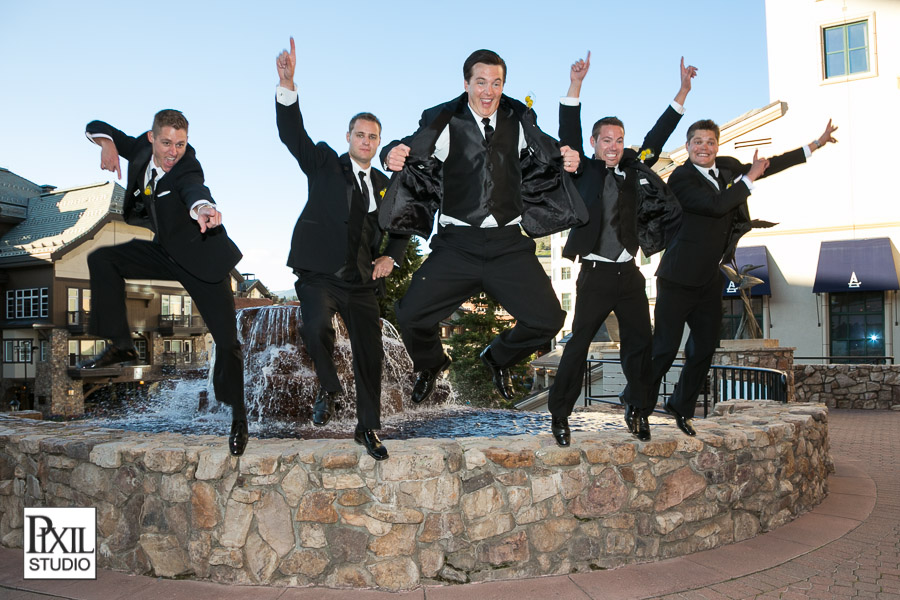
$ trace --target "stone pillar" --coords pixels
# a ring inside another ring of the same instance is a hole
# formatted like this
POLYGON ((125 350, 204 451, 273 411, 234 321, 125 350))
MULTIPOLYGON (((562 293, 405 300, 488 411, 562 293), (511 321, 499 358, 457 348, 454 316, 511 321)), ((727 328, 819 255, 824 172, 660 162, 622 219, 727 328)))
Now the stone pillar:
POLYGON ((717 349, 713 359, 713 365, 737 366, 774 369, 785 372, 787 380, 787 402, 794 402, 794 384, 793 355, 796 348, 778 346, 778 340, 723 340, 723 347, 717 349))
POLYGON ((67 330, 62 328, 56 328, 50 331, 48 360, 43 363, 38 363, 36 382, 36 395, 43 395, 49 399, 49 404, 40 405, 40 409, 45 415, 74 416, 81 416, 84 412, 83 384, 68 377, 68 348, 69 334, 67 330))

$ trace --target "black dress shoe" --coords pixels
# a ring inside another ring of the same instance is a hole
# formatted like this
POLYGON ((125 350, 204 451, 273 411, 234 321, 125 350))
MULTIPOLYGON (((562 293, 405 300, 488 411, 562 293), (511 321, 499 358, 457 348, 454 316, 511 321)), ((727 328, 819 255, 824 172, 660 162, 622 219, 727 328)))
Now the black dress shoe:
POLYGON ((514 393, 508 368, 500 366, 493 358, 491 351, 491 347, 487 346, 480 355, 483 364, 491 371, 492 379, 496 389, 505 400, 510 401, 514 398, 514 393))
POLYGON ((414 385, 411 397, 411 401, 416 404, 420 404, 426 401, 433 393, 437 379, 443 371, 448 369, 452 361, 449 355, 444 353, 444 361, 436 368, 420 370, 414 385))
POLYGON ((388 452, 374 431, 370 429, 361 429, 357 428, 354 435, 354 441, 359 444, 363 445, 366 449, 368 454, 377 461, 388 459, 388 452))
POLYGON ((570 429, 567 418, 562 418, 552 417, 551 422, 551 431, 558 445, 562 447, 566 447, 570 445, 570 429))
POLYGON ((90 368, 101 368, 113 365, 137 360, 138 356, 134 348, 122 349, 109 344, 100 356, 82 362, 77 365, 77 368, 85 369, 90 368))
POLYGON ((636 424, 636 430, 632 433, 641 441, 649 441, 651 438, 648 416, 640 415, 635 418, 636 424))
POLYGON ((667 399, 664 404, 665 411, 673 416, 678 427, 682 432, 689 436, 696 436, 696 431, 692 425, 692 419, 682 416, 671 404, 669 399, 667 399))
POLYGON ((315 426, 325 426, 335 412, 335 402, 338 392, 330 392, 320 387, 313 409, 313 414, 312 421, 315 426))
POLYGON ((241 456, 244 452, 249 438, 247 421, 244 417, 243 419, 236 419, 232 422, 228 445, 231 455, 236 456, 241 456))
POLYGON ((636 430, 636 412, 631 404, 625 403, 625 412, 624 417, 625 423, 627 428, 630 433, 635 434, 636 430))

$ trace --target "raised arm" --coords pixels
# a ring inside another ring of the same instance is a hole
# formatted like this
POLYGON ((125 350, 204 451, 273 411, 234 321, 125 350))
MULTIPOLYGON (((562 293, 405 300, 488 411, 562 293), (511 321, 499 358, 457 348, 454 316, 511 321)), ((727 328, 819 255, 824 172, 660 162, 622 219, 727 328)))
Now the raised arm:
POLYGON ((290 37, 290 52, 283 50, 276 59, 276 68, 279 79, 279 85, 292 91, 296 91, 295 86, 293 81, 296 64, 296 48, 294 38, 290 37))
POLYGON ((571 65, 570 72, 570 86, 567 95, 569 97, 576 98, 580 97, 580 92, 583 81, 590 68, 590 52, 589 50, 585 59, 580 59, 571 65))
MULTIPOLYGON (((582 157, 584 157, 581 124, 581 107, 580 102, 576 105, 560 103, 559 126, 559 138, 561 144, 574 150, 582 157)), ((590 67, 590 50, 586 58, 577 60, 570 66, 570 84, 567 94, 568 98, 579 98, 583 81, 590 67)))
POLYGON ((839 127, 831 125, 833 120, 829 119, 824 132, 816 139, 808 145, 809 152, 811 153, 822 147, 828 143, 837 143, 837 141, 832 135, 839 127))
POLYGON ((323 163, 327 152, 335 152, 323 143, 319 148, 305 130, 297 96, 296 87, 293 80, 296 63, 296 49, 294 39, 290 37, 290 51, 284 50, 276 57, 276 69, 279 80, 279 86, 276 97, 276 121, 279 137, 297 161, 302 170, 309 176, 315 174, 319 165, 323 163))
POLYGON ((681 105, 684 105, 687 96, 691 89, 691 80, 697 75, 697 68, 691 65, 685 66, 683 57, 681 57, 680 66, 680 75, 681 85, 679 90, 674 99, 675 102, 681 105))

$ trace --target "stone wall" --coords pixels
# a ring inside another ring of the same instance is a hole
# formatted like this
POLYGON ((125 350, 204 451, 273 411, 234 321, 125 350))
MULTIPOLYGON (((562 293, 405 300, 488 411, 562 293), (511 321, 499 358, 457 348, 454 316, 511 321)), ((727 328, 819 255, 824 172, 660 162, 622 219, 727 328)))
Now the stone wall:
POLYGON ((695 421, 698 437, 688 438, 671 426, 655 426, 653 442, 639 443, 625 432, 574 432, 572 448, 557 448, 549 435, 439 440, 387 441, 391 458, 378 464, 349 440, 251 440, 246 454, 239 459, 228 455, 223 437, 133 433, 74 424, 35 422, 0 415, 0 541, 8 547, 22 547, 23 506, 97 506, 99 567, 162 577, 191 577, 233 583, 408 589, 424 584, 469 582, 585 571, 682 555, 746 539, 790 521, 824 499, 829 468, 827 409, 820 405, 788 405, 761 401, 721 403, 712 418, 695 421))
POLYGON ((806 402, 823 403, 832 408, 869 409, 885 409, 900 410, 900 365, 831 364, 827 365, 797 365, 793 368, 796 402, 806 402))

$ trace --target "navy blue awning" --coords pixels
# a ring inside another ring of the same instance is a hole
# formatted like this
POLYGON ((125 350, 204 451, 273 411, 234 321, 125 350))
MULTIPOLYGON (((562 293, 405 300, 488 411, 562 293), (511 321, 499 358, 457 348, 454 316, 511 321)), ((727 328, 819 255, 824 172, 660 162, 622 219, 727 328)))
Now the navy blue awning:
MULTIPOLYGON (((765 246, 751 246, 749 247, 737 247, 735 254, 735 261, 739 273, 746 265, 755 265, 759 268, 750 270, 746 273, 764 281, 750 288, 750 296, 771 296, 767 250, 765 246)), ((739 287, 726 278, 722 297, 740 297, 739 287)))
POLYGON ((821 243, 815 282, 813 288, 813 293, 828 292, 880 291, 900 289, 896 258, 897 252, 889 238, 875 238, 871 239, 831 241, 821 243))

